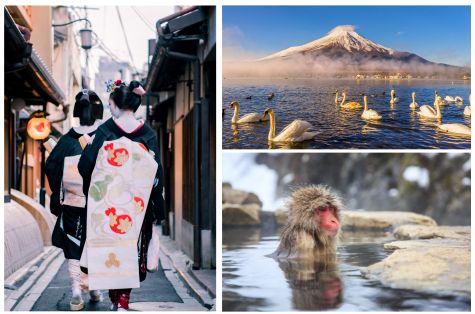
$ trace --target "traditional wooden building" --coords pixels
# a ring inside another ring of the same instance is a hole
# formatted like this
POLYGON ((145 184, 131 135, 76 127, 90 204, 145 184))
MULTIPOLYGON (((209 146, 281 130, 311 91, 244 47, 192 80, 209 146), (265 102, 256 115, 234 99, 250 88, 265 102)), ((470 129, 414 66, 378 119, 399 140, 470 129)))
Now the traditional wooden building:
POLYGON ((216 7, 200 7, 187 7, 156 22, 158 36, 145 85, 147 91, 146 102, 148 119, 156 129, 162 154, 161 158, 164 167, 167 220, 164 225, 164 232, 169 234, 177 243, 183 252, 192 259, 194 268, 214 268, 216 264, 216 191, 216 33, 216 7))
POLYGON ((47 209, 39 204, 38 201, 45 202, 45 181, 42 170, 46 153, 41 148, 41 142, 34 140, 26 134, 26 126, 30 114, 37 110, 47 112, 48 105, 55 108, 65 102, 64 93, 51 74, 53 43, 51 27, 51 7, 9 6, 4 8, 4 162, 5 244, 5 277, 10 275, 43 251, 44 245, 51 245, 51 233, 54 221, 47 209), (35 30, 36 37, 30 37, 30 30, 35 30), (32 16, 37 17, 35 25, 32 16))

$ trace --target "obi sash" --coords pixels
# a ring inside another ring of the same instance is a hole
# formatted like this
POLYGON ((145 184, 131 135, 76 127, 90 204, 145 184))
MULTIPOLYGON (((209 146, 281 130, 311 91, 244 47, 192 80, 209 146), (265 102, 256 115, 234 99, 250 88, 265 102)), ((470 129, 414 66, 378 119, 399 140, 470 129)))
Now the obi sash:
POLYGON ((135 288, 140 287, 137 244, 154 181, 158 165, 144 145, 130 140, 124 137, 111 141, 105 141, 99 151, 91 178, 87 202, 87 233, 85 246, 81 258, 81 265, 88 268, 89 290, 135 288))

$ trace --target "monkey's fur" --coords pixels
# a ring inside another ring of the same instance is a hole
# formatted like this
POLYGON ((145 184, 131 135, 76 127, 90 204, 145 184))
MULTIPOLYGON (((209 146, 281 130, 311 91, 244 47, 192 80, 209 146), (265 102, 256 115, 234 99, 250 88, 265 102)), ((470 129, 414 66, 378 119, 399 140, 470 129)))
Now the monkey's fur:
POLYGON ((319 218, 315 214, 315 208, 331 206, 335 208, 335 216, 341 224, 340 212, 344 209, 343 202, 337 194, 327 187, 323 185, 311 185, 299 188, 293 192, 288 203, 288 220, 281 234, 279 248, 270 256, 278 259, 295 258, 299 259, 304 258, 318 259, 322 262, 331 262, 335 260, 337 239, 338 235, 333 237, 324 233, 320 226, 319 218))

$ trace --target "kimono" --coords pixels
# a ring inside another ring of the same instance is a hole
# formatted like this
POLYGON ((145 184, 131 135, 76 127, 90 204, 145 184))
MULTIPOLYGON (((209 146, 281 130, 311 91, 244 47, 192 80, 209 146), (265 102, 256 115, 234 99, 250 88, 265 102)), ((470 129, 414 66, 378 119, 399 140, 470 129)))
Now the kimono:
MULTIPOLYGON (((79 161, 78 168, 83 180, 83 190, 87 199, 91 181, 91 177, 95 166, 98 153, 105 141, 112 141, 124 137, 136 142, 143 144, 146 148, 154 153, 154 158, 158 165, 155 177, 155 183, 152 189, 139 236, 137 245, 140 281, 144 280, 146 276, 147 253, 148 245, 152 235, 153 221, 159 222, 164 219, 163 175, 160 159, 160 154, 155 133, 147 124, 144 124, 132 132, 128 133, 121 129, 111 117, 97 129, 93 143, 86 146, 79 161)), ((83 235, 81 238, 81 249, 84 248, 86 240, 86 228, 83 228, 83 235)), ((87 273, 87 269, 82 266, 82 270, 87 273)))
MULTIPOLYGON (((45 166, 45 172, 52 192, 50 200, 50 208, 52 213, 58 217, 53 230, 52 241, 53 245, 62 249, 66 259, 70 259, 79 260, 82 250, 80 246, 81 239, 86 220, 85 199, 81 203, 81 197, 77 195, 67 196, 63 185, 63 180, 64 176, 76 175, 77 170, 64 174, 65 163, 72 159, 77 160, 82 153, 82 149, 79 143, 79 139, 83 134, 78 133, 72 128, 68 133, 64 134, 56 145, 46 161, 45 166), (73 197, 71 201, 65 200, 66 196, 70 199, 73 197)), ((93 136, 95 131, 87 134, 93 136)), ((82 187, 78 186, 79 192, 82 187)), ((80 179, 79 175, 76 176, 80 179)))

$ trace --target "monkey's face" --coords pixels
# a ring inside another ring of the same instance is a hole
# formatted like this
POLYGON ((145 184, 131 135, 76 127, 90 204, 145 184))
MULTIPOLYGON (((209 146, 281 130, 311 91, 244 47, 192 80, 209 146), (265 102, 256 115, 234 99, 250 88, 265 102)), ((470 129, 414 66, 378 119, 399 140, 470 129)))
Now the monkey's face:
POLYGON ((340 227, 340 221, 339 214, 343 206, 342 202, 338 195, 325 186, 321 185, 313 185, 297 189, 291 196, 289 206, 289 224, 305 230, 312 234, 316 232, 321 235, 330 238, 334 237, 338 234, 340 227))
POLYGON ((337 216, 335 207, 330 205, 328 206, 322 206, 314 209, 314 218, 317 224, 319 223, 322 232, 326 235, 331 237, 335 237, 338 233, 340 226, 339 220, 337 216))

